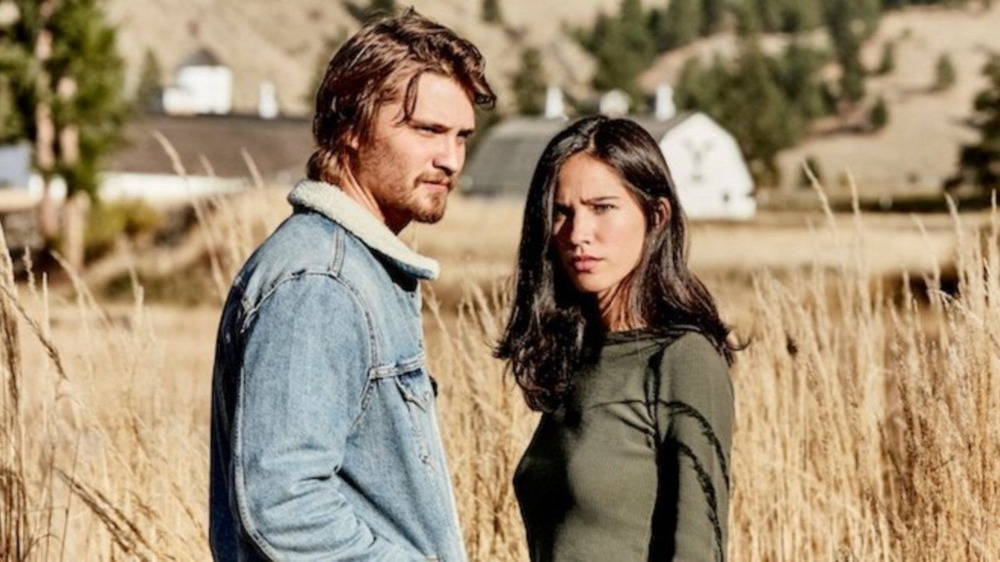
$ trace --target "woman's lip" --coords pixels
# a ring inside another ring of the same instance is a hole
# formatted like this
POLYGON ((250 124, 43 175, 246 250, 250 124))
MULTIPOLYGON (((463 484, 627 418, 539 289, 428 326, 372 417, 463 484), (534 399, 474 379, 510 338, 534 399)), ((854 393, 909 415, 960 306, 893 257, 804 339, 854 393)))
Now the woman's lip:
POLYGON ((573 269, 577 272, 589 272, 595 267, 599 259, 591 256, 582 256, 580 257, 573 257, 571 261, 573 269))

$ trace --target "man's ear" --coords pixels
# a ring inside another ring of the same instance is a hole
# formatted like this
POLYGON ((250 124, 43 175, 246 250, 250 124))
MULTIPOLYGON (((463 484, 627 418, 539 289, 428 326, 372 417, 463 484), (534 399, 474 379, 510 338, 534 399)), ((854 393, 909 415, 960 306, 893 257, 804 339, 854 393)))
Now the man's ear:
POLYGON ((654 228, 659 228, 669 224, 672 214, 672 209, 669 202, 666 198, 661 197, 656 200, 651 216, 651 226, 654 228))
POLYGON ((359 136, 357 132, 353 126, 345 133, 345 142, 344 146, 354 153, 357 153, 360 143, 359 136))

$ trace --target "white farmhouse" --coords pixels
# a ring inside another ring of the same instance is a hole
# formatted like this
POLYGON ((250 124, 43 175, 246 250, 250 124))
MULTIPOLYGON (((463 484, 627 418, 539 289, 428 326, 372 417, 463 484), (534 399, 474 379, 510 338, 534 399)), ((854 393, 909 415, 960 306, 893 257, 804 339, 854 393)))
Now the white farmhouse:
POLYGON ((756 205, 753 195, 754 185, 747 165, 740 149, 733 136, 705 114, 696 112, 682 114, 670 121, 672 126, 657 137, 672 173, 681 203, 689 216, 700 218, 723 218, 746 219, 755 215, 756 205))
POLYGON ((231 70, 220 62, 213 52, 203 48, 194 52, 182 61, 175 74, 174 85, 165 89, 163 95, 163 107, 165 113, 173 115, 216 114, 227 114, 231 112, 233 75, 231 70))
MULTIPOLYGON (((754 185, 745 160, 734 138, 707 115, 696 112, 686 112, 666 118, 630 117, 649 132, 657 141, 666 158, 678 191, 678 196, 688 216, 697 219, 748 219, 756 213, 756 203, 753 197, 754 185)), ((465 170, 461 182, 465 194, 525 198, 535 166, 550 139, 569 124, 567 120, 524 117, 515 117, 498 124, 487 132, 465 170)))

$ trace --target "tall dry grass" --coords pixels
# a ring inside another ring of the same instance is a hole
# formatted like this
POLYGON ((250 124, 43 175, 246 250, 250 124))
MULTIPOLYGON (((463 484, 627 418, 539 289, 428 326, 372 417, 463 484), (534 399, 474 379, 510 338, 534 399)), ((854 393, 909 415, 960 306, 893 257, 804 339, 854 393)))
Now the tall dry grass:
MULTIPOLYGON (((723 311, 753 343, 739 355, 733 375, 737 401, 730 553, 735 560, 1000 560, 1000 345, 999 212, 989 215, 984 245, 969 234, 971 217, 956 216, 958 295, 944 293, 933 270, 920 294, 880 282, 860 245, 866 243, 864 216, 848 229, 838 222, 812 236, 827 237, 823 247, 840 249, 836 263, 786 272, 721 277, 712 288, 725 297, 723 311)), ((208 393, 218 303, 235 268, 284 213, 264 192, 200 209, 216 290, 205 307, 172 311, 145 303, 138 282, 132 304, 111 306, 97 301, 82 282, 69 292, 49 292, 43 277, 22 286, 12 283, 9 260, 0 259, 0 366, 3 378, 0 429, 0 560, 206 559, 208 393)), ((469 554, 476 561, 526 560, 523 533, 509 480, 535 419, 488 350, 502 324, 508 296, 495 272, 510 270, 515 236, 482 231, 496 209, 459 203, 463 223, 480 231, 452 224, 419 231, 418 242, 456 271, 478 255, 495 255, 495 264, 476 264, 475 273, 455 276, 441 293, 427 292, 426 321, 431 368, 441 384, 441 420, 469 554), (462 240, 464 249, 449 257, 447 239, 462 240)))

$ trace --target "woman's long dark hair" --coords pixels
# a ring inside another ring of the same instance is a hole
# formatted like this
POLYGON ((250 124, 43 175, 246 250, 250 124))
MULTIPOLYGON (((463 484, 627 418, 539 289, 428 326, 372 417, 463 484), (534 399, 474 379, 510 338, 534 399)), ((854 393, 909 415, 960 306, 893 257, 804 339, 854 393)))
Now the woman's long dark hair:
POLYGON ((658 144, 647 131, 633 121, 596 116, 574 122, 550 141, 537 164, 530 186, 525 211, 515 279, 515 295, 510 317, 494 354, 506 360, 531 409, 540 410, 556 409, 595 341, 599 341, 604 331, 592 305, 583 299, 567 277, 552 246, 554 196, 561 167, 571 157, 582 152, 608 166, 617 173, 646 214, 648 228, 640 263, 626 281, 626 317, 638 319, 647 329, 664 330, 680 326, 700 332, 712 341, 728 363, 732 363, 734 346, 727 340, 731 329, 721 321, 714 300, 701 281, 688 270, 686 222, 669 169, 658 144), (662 199, 669 203, 669 216, 662 216, 662 199))

